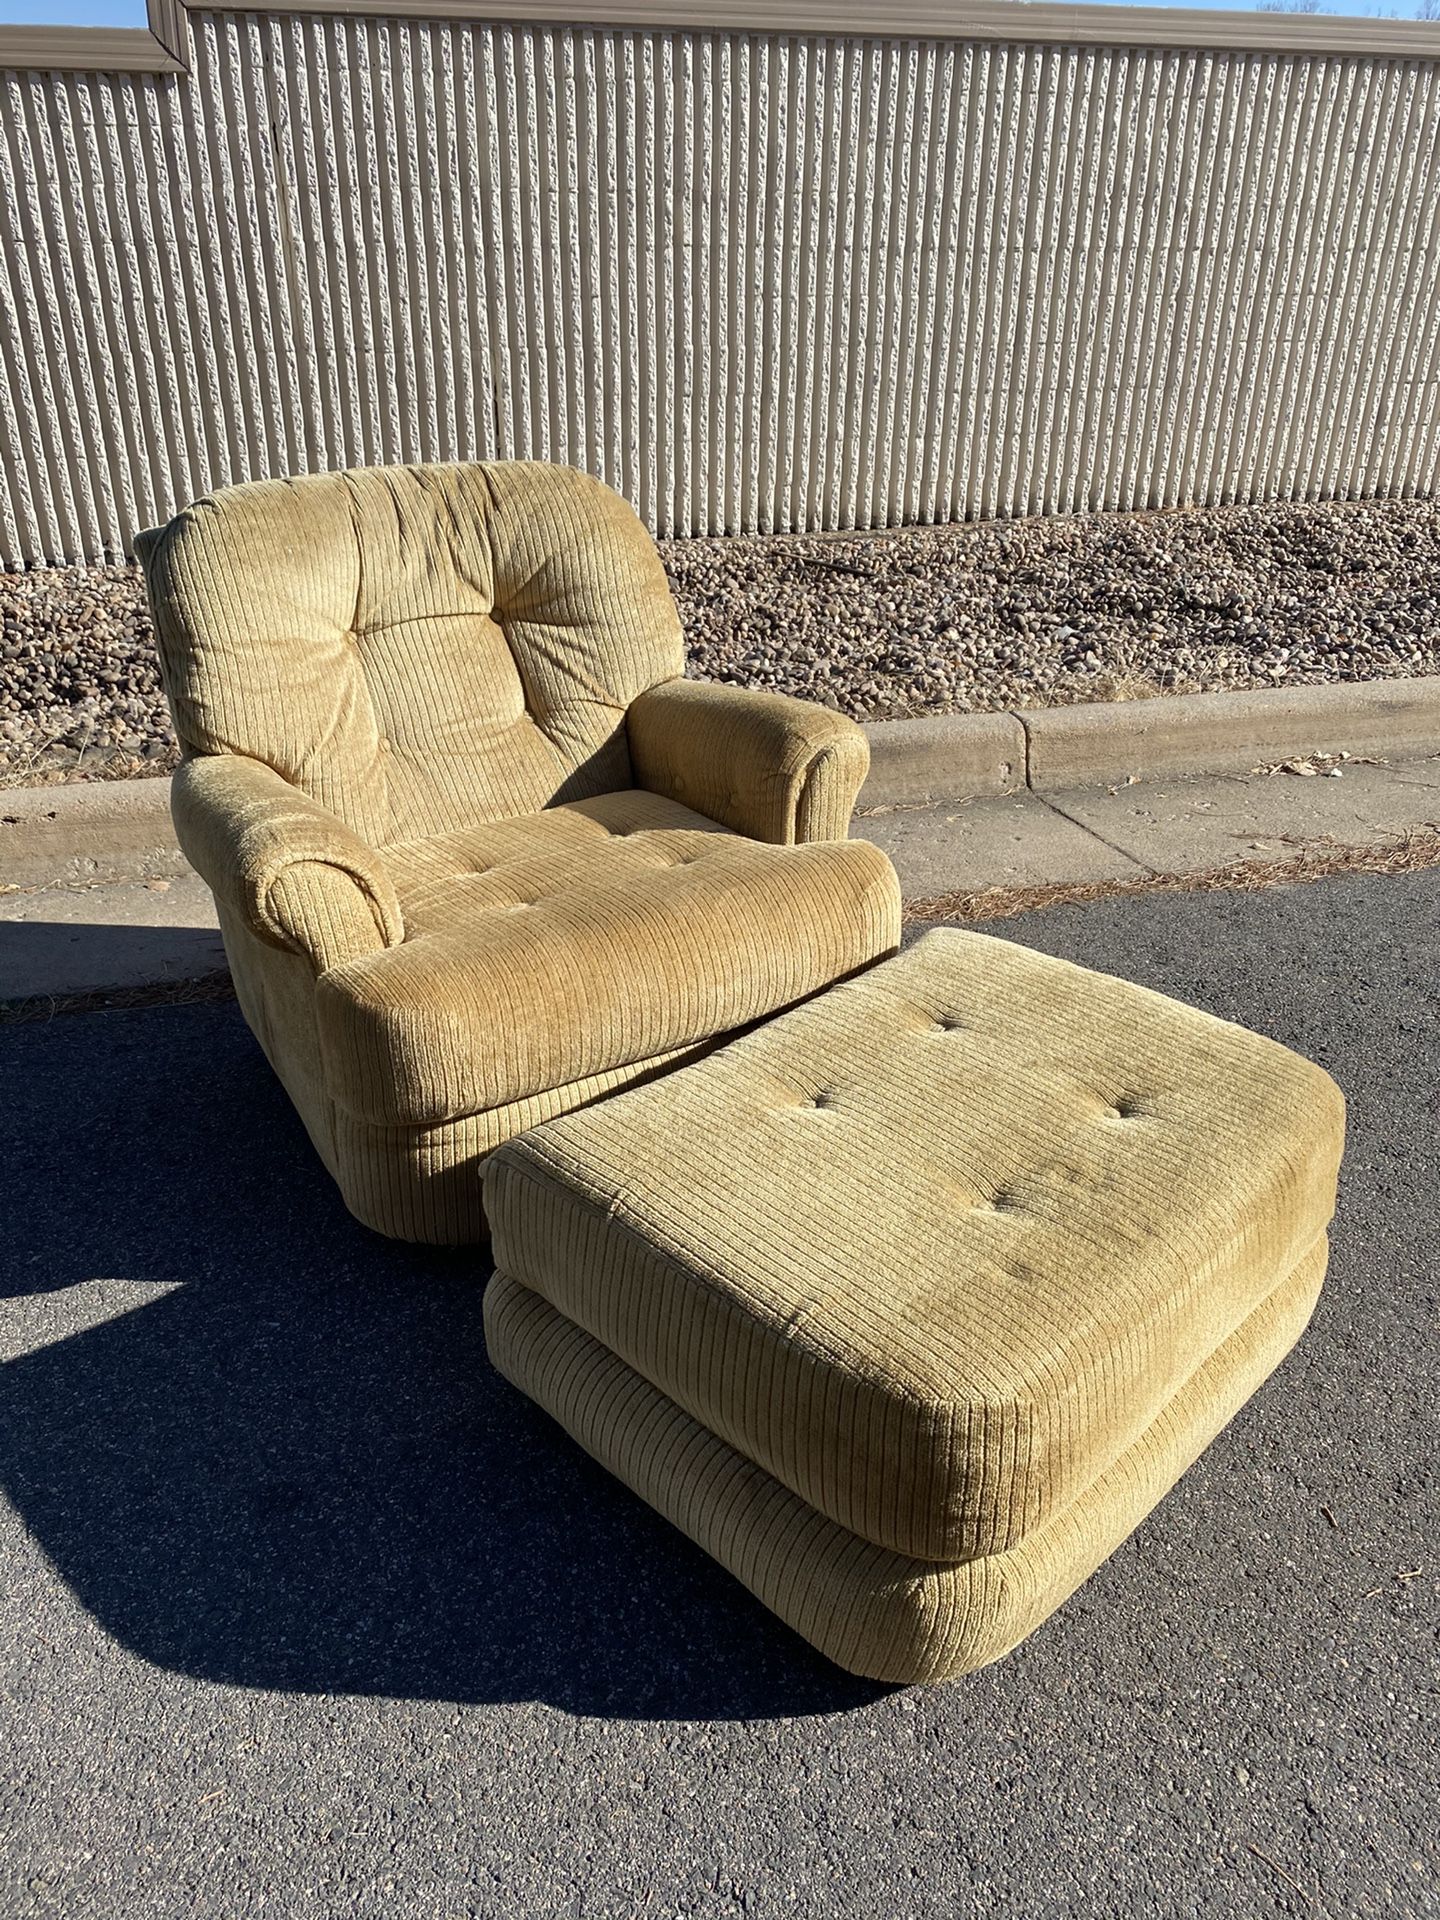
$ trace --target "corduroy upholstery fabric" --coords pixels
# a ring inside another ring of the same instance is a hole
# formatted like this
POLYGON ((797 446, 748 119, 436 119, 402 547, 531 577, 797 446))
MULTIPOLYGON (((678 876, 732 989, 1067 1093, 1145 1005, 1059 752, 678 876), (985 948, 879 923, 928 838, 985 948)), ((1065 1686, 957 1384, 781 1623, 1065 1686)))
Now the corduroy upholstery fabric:
POLYGON ((940 1645, 892 1658, 858 1627, 819 1642, 877 1678, 924 1678, 996 1657, 1067 1593, 1157 1499, 1300 1330, 1319 1284, 1343 1138, 1343 1100, 1324 1072, 1278 1045, 1157 995, 983 935, 936 931, 907 953, 731 1042, 687 1070, 515 1138, 488 1163, 484 1184, 501 1284, 491 1311, 497 1364, 807 1634, 823 1601, 797 1599, 792 1553, 831 1569, 844 1615, 874 1577, 934 1614, 940 1645), (647 1455, 651 1430, 680 1439, 700 1478, 664 1492, 668 1467, 647 1455))
POLYGON ((949 1564, 905 1557, 840 1527, 714 1435, 529 1289, 497 1272, 486 1291, 487 1348, 498 1371, 550 1413, 583 1448, 734 1575, 778 1616, 839 1665, 862 1676, 900 1684, 934 1684, 958 1677, 1003 1657, 1046 1620, 1132 1532, 1281 1361, 1305 1328, 1323 1280, 1326 1250, 1323 1240, 1198 1370, 1141 1437, 1068 1507, 1057 1511, 1009 1551, 949 1564))
POLYGON ((626 792, 388 853, 407 925, 404 943, 336 966, 317 983, 317 1014, 328 1083, 341 1106, 381 1123, 432 1124, 529 1097, 566 1081, 637 1063, 750 1021, 815 992, 856 965, 856 935, 866 960, 893 945, 894 879, 886 856, 863 842, 784 848, 747 841, 653 795, 626 792), (441 875, 458 855, 469 870, 441 875))
POLYGON ((213 888, 241 1004, 355 1213, 385 1233, 455 1243, 483 1233, 476 1161, 512 1131, 626 1084, 877 959, 898 943, 899 887, 883 854, 844 838, 867 759, 863 734, 847 719, 804 703, 727 687, 699 690, 709 724, 695 724, 677 615, 654 546, 627 505, 599 483, 564 467, 507 463, 356 471, 225 489, 140 540, 166 686, 185 758, 173 788, 180 845, 213 888), (652 791, 631 749, 631 713, 645 696, 644 762, 656 772, 652 791))
POLYGON ((853 800, 868 770, 868 748, 862 734, 828 709, 812 705, 798 714, 790 697, 755 690, 745 702, 734 701, 732 688, 709 683, 671 681, 642 693, 630 710, 627 729, 638 782, 752 837, 785 845, 846 837, 853 800))
POLYGON ((399 944, 405 933, 400 904, 384 859, 326 809, 263 762, 236 754, 207 755, 183 762, 172 780, 171 807, 178 835, 192 862, 222 901, 265 941, 312 955, 321 971, 338 960, 399 944))
POLYGON ((194 505, 136 547, 145 565, 168 696, 182 746, 188 753, 241 754, 262 760, 376 846, 535 811, 554 802, 633 786, 624 718, 636 695, 683 672, 683 636, 658 555, 629 506, 601 484, 566 467, 519 463, 363 469, 232 487, 194 505))

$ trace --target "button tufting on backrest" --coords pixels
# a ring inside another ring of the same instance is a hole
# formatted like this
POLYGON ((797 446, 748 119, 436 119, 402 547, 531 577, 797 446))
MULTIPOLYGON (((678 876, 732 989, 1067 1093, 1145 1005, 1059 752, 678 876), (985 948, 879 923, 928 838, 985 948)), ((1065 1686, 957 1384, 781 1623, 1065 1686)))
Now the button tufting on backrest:
POLYGON ((190 753, 236 752, 262 761, 326 806, 373 846, 430 837, 632 787, 625 713, 643 692, 684 672, 683 634, 658 553, 632 507, 599 481, 568 467, 520 461, 364 468, 225 488, 174 519, 149 555, 150 592, 167 609, 157 638, 190 753), (394 754, 375 749, 377 731, 394 739, 394 754))

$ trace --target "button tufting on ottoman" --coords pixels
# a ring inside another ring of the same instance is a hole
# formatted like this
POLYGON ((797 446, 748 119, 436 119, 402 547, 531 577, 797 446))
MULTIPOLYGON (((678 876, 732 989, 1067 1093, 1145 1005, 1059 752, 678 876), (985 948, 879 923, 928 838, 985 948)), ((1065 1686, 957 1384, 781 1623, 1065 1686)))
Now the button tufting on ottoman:
POLYGON ((938 1680, 996 1658, 1028 1633, 1123 1539, 1276 1364, 1305 1325, 1322 1279, 1343 1131, 1343 1100, 1324 1072, 1274 1043, 1150 992, 982 935, 938 930, 904 954, 733 1041, 702 1062, 512 1140, 487 1163, 484 1188, 497 1268, 485 1308, 491 1358, 585 1446, 823 1650, 851 1670, 891 1680, 938 1680))

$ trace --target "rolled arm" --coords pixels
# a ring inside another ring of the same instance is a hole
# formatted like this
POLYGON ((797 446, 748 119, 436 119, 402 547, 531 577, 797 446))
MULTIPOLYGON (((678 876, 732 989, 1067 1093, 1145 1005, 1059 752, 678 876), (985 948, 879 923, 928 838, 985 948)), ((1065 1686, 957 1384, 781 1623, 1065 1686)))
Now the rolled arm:
POLYGON ((172 782, 172 811, 181 848, 223 905, 232 910, 258 938, 274 946, 308 955, 318 971, 401 942, 404 924, 393 884, 378 854, 337 817, 266 764, 242 756, 219 753, 186 760, 172 782))
POLYGON ((638 784, 696 810, 749 837, 782 845, 846 838, 855 801, 869 766, 869 745, 861 728, 840 713, 798 698, 715 683, 675 680, 647 690, 633 702, 626 715, 631 757, 638 784))

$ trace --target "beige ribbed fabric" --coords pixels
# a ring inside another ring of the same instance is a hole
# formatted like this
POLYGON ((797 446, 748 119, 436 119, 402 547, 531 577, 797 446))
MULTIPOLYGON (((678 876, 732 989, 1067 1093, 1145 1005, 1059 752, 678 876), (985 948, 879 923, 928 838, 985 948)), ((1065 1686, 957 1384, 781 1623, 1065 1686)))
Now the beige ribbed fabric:
POLYGON ((569 468, 519 463, 366 469, 233 487, 187 509, 162 532, 136 543, 147 573, 168 693, 182 745, 190 752, 244 754, 264 761, 373 844, 431 834, 632 785, 625 714, 636 695, 683 672, 683 646, 677 615, 656 550, 629 507, 606 487, 569 468))
POLYGON ((167 689, 184 753, 173 802, 181 846, 214 890, 242 1006, 355 1213, 383 1232, 432 1241, 469 1241, 483 1230, 477 1160, 512 1132, 630 1082, 873 961, 898 943, 899 887, 883 854, 844 838, 867 759, 861 730, 826 709, 741 689, 686 687, 678 620, 654 546, 627 505, 602 485, 566 468, 517 463, 356 471, 227 489, 140 539, 167 689))
POLYGON ((849 1672, 899 1684, 938 1684, 1001 1658, 1034 1630, 1122 1543, 1281 1361, 1307 1324, 1324 1275, 1326 1248, 1323 1239, 1204 1363, 1138 1439, 1079 1497, 1005 1552, 950 1564, 907 1558, 839 1527, 706 1429, 529 1289, 497 1272, 486 1293, 485 1318, 489 1355, 501 1373, 553 1415, 580 1445, 734 1575, 785 1622, 849 1672))
MULTIPOLYGON (((397 944, 405 935, 399 900, 383 859, 317 801, 289 783, 269 765, 241 755, 225 754, 190 758, 177 769, 172 784, 171 806, 177 833, 190 858, 218 895, 264 938, 277 945, 316 953, 315 933, 328 905, 341 914, 351 933, 344 950, 363 953, 397 944), (352 900, 342 909, 335 905, 347 884, 352 900), (325 884, 326 871, 339 886, 325 884)), ((324 957, 329 965, 334 941, 326 940, 324 957)))
POLYGON ((897 905, 894 873, 882 852, 863 842, 777 848, 742 839, 652 795, 622 794, 445 839, 431 849, 400 848, 387 857, 406 918, 403 944, 338 965, 318 982, 317 1014, 328 1083, 339 1104, 376 1122, 430 1124, 526 1098, 569 1080, 629 1065, 750 1021, 814 992, 894 945, 897 905), (437 877, 459 840, 472 870, 437 877))
POLYGON ((803 725, 797 725, 793 702, 785 696, 755 691, 746 703, 736 703, 728 686, 672 680, 641 695, 630 709, 628 732, 636 777, 641 785, 665 794, 756 838, 781 844, 846 837, 852 794, 857 793, 869 767, 865 738, 838 715, 816 706, 807 711, 803 725))
MULTIPOLYGON (((1128 1528, 1183 1467, 1153 1436, 1173 1432, 1198 1369, 1228 1351, 1250 1391, 1249 1337, 1227 1346, 1293 1275, 1306 1311, 1319 1279, 1343 1139, 1343 1100, 1325 1073, 1276 1044, 1147 991, 985 936, 940 930, 903 955, 736 1039, 682 1072, 514 1139, 487 1164, 485 1187, 498 1270, 548 1309, 522 1323, 549 1342, 573 1330, 566 1352, 631 1400, 635 1380, 772 1490, 844 1537, 938 1568, 989 1560, 1011 1582, 1009 1558, 1074 1511, 1090 1513, 1122 1461, 1128 1528)), ((594 1439, 604 1415, 573 1412, 570 1361, 532 1364, 513 1315, 498 1362, 649 1497, 665 1467, 639 1465, 642 1441, 594 1439)), ((1037 1590, 1063 1597, 1074 1552, 1045 1558, 1037 1590)), ((789 1589, 772 1569, 762 1594, 789 1589)))

